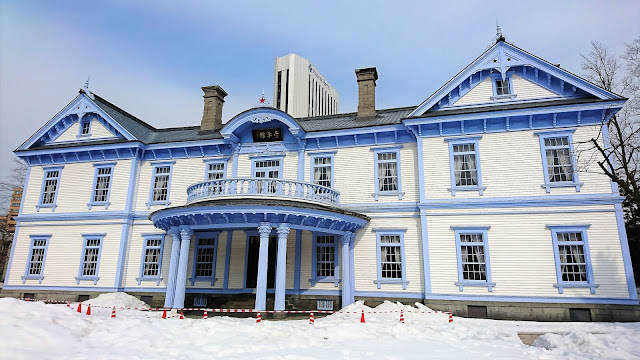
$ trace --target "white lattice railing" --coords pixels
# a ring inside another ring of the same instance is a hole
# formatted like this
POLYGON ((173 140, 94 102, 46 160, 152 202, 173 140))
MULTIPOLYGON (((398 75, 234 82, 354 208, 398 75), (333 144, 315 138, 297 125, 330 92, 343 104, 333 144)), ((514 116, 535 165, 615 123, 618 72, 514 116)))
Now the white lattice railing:
POLYGON ((317 202, 335 205, 339 205, 339 192, 331 188, 311 183, 280 179, 262 178, 226 178, 197 183, 190 186, 187 190, 188 197, 187 203, 203 200, 224 197, 239 196, 243 195, 256 196, 283 197, 317 202))

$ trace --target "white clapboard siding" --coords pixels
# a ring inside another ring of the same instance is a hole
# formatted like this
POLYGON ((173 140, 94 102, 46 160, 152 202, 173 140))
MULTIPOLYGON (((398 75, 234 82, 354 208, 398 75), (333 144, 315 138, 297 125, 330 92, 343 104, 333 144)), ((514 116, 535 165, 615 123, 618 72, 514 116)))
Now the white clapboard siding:
POLYGON ((76 121, 66 130, 61 134, 54 141, 54 143, 61 142, 74 141, 78 141, 79 127, 79 123, 76 121))
MULTIPOLYGON (((17 237, 11 267, 10 277, 6 283, 8 285, 22 285, 22 280, 28 260, 31 241, 30 235, 51 235, 48 244, 43 272, 44 277, 41 286, 94 286, 93 281, 81 281, 79 285, 76 283, 82 257, 82 251, 84 239, 83 234, 106 234, 103 241, 98 275, 99 280, 95 286, 100 287, 112 287, 114 283, 122 228, 122 224, 111 224, 95 225, 84 222, 59 222, 55 223, 49 222, 41 226, 27 226, 21 227, 17 237)), ((38 285, 38 280, 27 280, 24 286, 38 285)))
POLYGON ((364 229, 357 232, 354 250, 354 260, 355 290, 369 292, 373 291, 412 292, 423 292, 422 250, 419 218, 390 218, 376 217, 371 220, 364 229), (378 267, 376 233, 372 229, 407 229, 404 233, 406 279, 409 283, 404 291, 401 284, 382 284, 380 290, 374 282, 377 278, 377 271, 378 267))
POLYGON ((91 133, 90 139, 96 139, 114 137, 115 135, 110 131, 101 123, 98 121, 92 120, 90 133, 91 133))
MULTIPOLYGON (((482 184, 486 188, 483 197, 500 197, 546 195, 546 190, 540 186, 544 183, 544 177, 539 139, 534 131, 517 131, 506 133, 493 133, 481 134, 482 138, 479 141, 479 161, 481 166, 482 184)), ((449 151, 448 143, 441 137, 424 139, 425 190, 427 199, 468 198, 482 198, 477 191, 457 191, 454 198, 448 190, 451 186, 449 151)), ((594 154, 593 158, 585 152, 581 156, 591 159, 591 172, 585 171, 584 163, 579 162, 579 181, 584 183, 579 194, 584 194, 610 192, 610 183, 609 178, 594 171, 596 166, 595 161, 602 159, 598 154, 594 154)), ((576 152, 584 148, 586 152, 587 146, 579 143, 586 142, 593 137, 598 137, 598 127, 578 127, 573 134, 576 152)), ((551 195, 570 195, 577 194, 575 187, 551 188, 551 195)))
POLYGON ((162 280, 159 285, 154 281, 143 281, 139 286, 136 278, 140 277, 140 266, 143 259, 144 235, 158 234, 159 235, 165 234, 165 232, 153 226, 151 222, 147 220, 136 221, 129 232, 129 237, 127 243, 123 276, 123 286, 135 288, 135 287, 152 288, 158 287, 165 289, 169 270, 173 238, 169 234, 165 235, 163 246, 163 257, 161 267, 161 274, 162 280))
POLYGON ((457 106, 486 103, 492 102, 491 97, 493 94, 493 89, 492 78, 487 77, 483 80, 472 89, 451 105, 457 106))
POLYGON ((513 92, 516 94, 516 100, 547 98, 559 97, 559 95, 553 92, 548 90, 541 86, 519 76, 515 74, 512 77, 513 92))
MULTIPOLYGON (((550 213, 544 214, 509 214, 487 215, 445 216, 433 216, 429 218, 428 227, 432 289, 434 294, 517 296, 627 298, 628 293, 622 256, 614 212, 573 214, 550 213), (587 231, 595 283, 600 285, 595 294, 591 295, 589 289, 565 289, 563 294, 558 294, 558 289, 553 286, 557 282, 551 232, 545 225, 579 225, 591 224, 587 231), (465 287, 461 293, 455 284, 458 279, 455 236, 451 226, 491 226, 487 236, 492 278, 496 285, 491 294, 485 287, 465 287)), ((518 209, 532 211, 541 209, 518 209)))
MULTIPOLYGON (((82 140, 93 140, 103 138, 110 138, 114 137, 114 134, 110 132, 107 128, 98 121, 91 121, 90 136, 86 137, 82 137, 81 141, 82 140)), ((54 141, 54 143, 62 142, 75 141, 79 141, 78 134, 79 136, 79 123, 76 121, 66 130, 58 137, 54 141)))
MULTIPOLYGON (((95 169, 94 165, 102 162, 85 162, 83 163, 65 164, 61 171, 55 209, 55 213, 78 212, 98 212, 105 211, 105 206, 92 206, 90 211, 87 204, 92 200, 93 193, 95 169)), ((111 181, 108 211, 124 211, 127 195, 131 160, 120 160, 114 167, 111 181)), ((22 213, 27 214, 37 213, 36 206, 39 202, 42 189, 42 181, 46 167, 38 166, 31 166, 29 181, 22 213)), ((40 212, 52 212, 51 208, 42 208, 40 212)))

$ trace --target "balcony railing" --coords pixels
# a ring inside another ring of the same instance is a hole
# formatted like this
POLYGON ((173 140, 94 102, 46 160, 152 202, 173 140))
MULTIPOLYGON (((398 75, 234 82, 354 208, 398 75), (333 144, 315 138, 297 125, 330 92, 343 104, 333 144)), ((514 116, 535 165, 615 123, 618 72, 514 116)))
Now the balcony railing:
POLYGON ((331 188, 311 183, 280 179, 262 178, 226 178, 207 181, 194 184, 187 188, 187 203, 197 201, 227 197, 253 196, 282 197, 305 201, 316 202, 337 206, 339 203, 339 192, 331 188))

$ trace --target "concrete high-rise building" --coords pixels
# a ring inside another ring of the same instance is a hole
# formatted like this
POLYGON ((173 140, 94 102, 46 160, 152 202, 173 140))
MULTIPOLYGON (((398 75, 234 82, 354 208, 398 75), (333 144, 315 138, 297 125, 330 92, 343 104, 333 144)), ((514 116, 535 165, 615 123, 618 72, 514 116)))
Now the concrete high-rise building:
POLYGON ((295 54, 289 54, 275 59, 274 88, 274 107, 287 113, 296 118, 337 114, 339 110, 339 94, 307 59, 295 54))

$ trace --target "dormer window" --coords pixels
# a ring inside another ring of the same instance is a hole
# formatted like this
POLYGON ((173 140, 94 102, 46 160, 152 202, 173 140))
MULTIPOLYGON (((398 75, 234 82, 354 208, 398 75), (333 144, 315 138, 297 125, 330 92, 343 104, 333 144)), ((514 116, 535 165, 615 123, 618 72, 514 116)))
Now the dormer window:
POLYGON ((493 81, 493 95, 490 99, 494 101, 508 99, 512 100, 515 99, 516 95, 513 91, 512 81, 511 74, 507 73, 505 79, 502 78, 501 74, 491 74, 493 81))
POLYGON ((80 120, 80 128, 78 136, 79 138, 84 137, 88 137, 92 134, 90 133, 91 127, 91 121, 88 119, 84 120, 80 120))
POLYGON ((510 92, 509 81, 507 80, 497 80, 495 81, 496 91, 496 95, 500 96, 501 95, 508 95, 512 92, 510 92))

